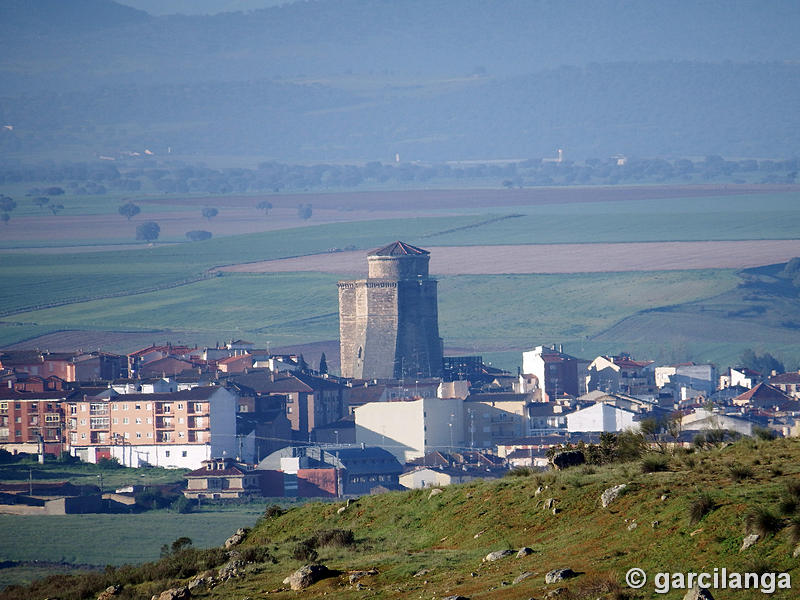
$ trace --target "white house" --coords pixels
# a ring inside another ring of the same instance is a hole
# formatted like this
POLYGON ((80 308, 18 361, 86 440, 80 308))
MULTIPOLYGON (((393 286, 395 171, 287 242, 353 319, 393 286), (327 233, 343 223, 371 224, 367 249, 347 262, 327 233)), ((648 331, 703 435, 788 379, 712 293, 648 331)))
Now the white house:
POLYGON ((577 432, 619 432, 625 430, 638 430, 639 426, 634 420, 636 413, 601 402, 580 410, 567 414, 567 429, 570 433, 577 432))
POLYGON ((463 399, 454 399, 423 398, 418 400, 406 401, 370 402, 355 408, 356 442, 368 446, 378 446, 390 452, 402 463, 421 457, 433 450, 451 451, 464 446, 464 418, 463 399))

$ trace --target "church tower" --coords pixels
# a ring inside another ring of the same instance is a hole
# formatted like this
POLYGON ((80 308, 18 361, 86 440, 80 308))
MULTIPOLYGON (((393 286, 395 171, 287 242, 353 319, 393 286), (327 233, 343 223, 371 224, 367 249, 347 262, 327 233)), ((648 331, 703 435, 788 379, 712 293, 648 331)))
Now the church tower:
POLYGON ((340 359, 342 377, 365 379, 386 379, 439 377, 442 373, 442 343, 438 328, 437 282, 429 277, 429 251, 398 241, 368 253, 368 279, 339 282, 340 359))

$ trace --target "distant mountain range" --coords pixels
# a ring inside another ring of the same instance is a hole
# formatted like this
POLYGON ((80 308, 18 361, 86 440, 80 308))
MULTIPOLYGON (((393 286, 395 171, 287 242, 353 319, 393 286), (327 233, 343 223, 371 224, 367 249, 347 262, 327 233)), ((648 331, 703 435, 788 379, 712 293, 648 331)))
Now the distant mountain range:
POLYGON ((0 126, 0 153, 17 158, 88 155, 142 147, 199 155, 255 155, 283 160, 383 160, 398 153, 410 159, 434 160, 544 156, 563 146, 574 159, 620 153, 647 156, 706 155, 782 158, 799 155, 800 45, 796 43, 800 6, 797 2, 718 1, 657 3, 629 0, 558 1, 552 0, 314 0, 251 11, 203 16, 156 16, 106 0, 5 0, 0 6, 0 126))

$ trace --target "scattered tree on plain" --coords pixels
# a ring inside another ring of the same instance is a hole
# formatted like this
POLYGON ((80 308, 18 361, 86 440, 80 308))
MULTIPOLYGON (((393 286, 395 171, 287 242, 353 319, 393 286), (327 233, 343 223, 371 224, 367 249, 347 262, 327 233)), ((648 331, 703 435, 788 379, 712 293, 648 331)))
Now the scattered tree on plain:
POLYGON ((297 211, 299 217, 304 220, 308 220, 312 215, 312 204, 299 204, 297 211))
POLYGON ((217 216, 218 212, 217 208, 210 207, 206 207, 202 209, 202 216, 210 221, 213 217, 217 216))
POLYGON ((158 239, 160 232, 160 227, 155 221, 148 221, 138 225, 136 229, 136 239, 150 242, 158 239))
POLYGON ((193 230, 186 233, 186 237, 191 241, 195 242, 200 241, 211 239, 212 233, 207 231, 201 230, 193 230))
POLYGON ((12 211, 16 208, 17 204, 11 197, 4 195, 0 195, 0 210, 7 213, 12 211))
POLYGON ((125 216, 129 220, 141 212, 141 208, 131 202, 128 202, 119 207, 118 211, 120 215, 125 216))
POLYGON ((43 209, 45 205, 49 203, 49 198, 44 196, 39 196, 33 200, 34 204, 38 206, 41 209, 43 209))
POLYGON ((58 214, 58 212, 64 209, 64 205, 59 203, 55 203, 57 204, 50 204, 49 208, 54 216, 58 214))
POLYGON ((265 211, 265 215, 268 215, 270 210, 274 207, 273 206, 270 202, 266 201, 260 201, 256 206, 257 209, 265 211))

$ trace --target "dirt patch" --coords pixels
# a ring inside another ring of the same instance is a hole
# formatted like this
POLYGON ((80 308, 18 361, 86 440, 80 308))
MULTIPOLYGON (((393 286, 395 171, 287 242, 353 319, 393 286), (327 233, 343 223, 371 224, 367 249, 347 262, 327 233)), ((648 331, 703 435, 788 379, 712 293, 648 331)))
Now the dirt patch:
MULTIPOLYGON (((677 242, 594 244, 573 244, 437 247, 431 248, 430 271, 434 275, 560 273, 678 270, 716 268, 746 268, 783 262, 800 255, 800 240, 758 240, 752 241, 677 242)), ((366 275, 366 253, 362 251, 350 251, 220 267, 219 271, 258 273, 313 271, 329 273, 366 275)))

